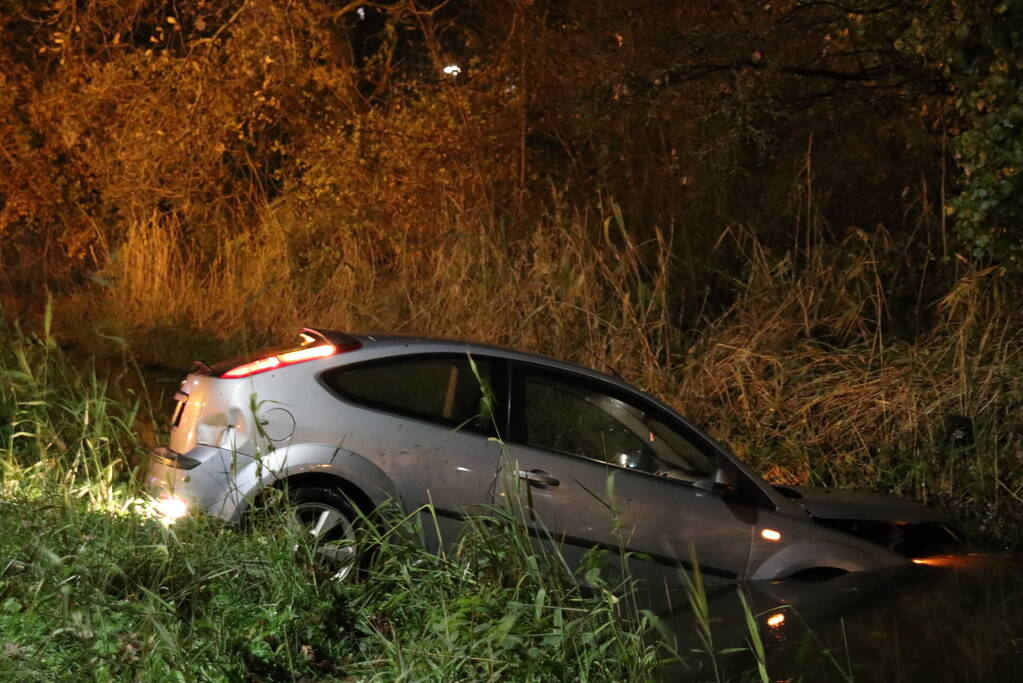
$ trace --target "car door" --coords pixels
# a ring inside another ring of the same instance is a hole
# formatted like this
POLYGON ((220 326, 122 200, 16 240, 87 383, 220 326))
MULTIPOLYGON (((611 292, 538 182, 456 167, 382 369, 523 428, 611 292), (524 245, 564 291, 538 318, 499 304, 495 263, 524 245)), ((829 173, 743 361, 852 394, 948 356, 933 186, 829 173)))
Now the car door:
POLYGON ((479 512, 492 501, 502 450, 497 438, 506 420, 502 396, 506 393, 503 361, 460 353, 430 353, 387 358, 343 367, 323 375, 323 384, 350 406, 346 419, 357 426, 342 445, 372 461, 394 482, 406 511, 419 510, 427 546, 435 550, 442 540, 448 544, 457 538, 464 515, 479 512))
POLYGON ((569 561, 578 561, 584 552, 595 547, 607 550, 607 558, 617 565, 624 556, 634 576, 661 581, 678 582, 680 568, 688 568, 694 555, 707 578, 736 579, 745 573, 757 511, 754 504, 730 487, 727 492, 712 490, 716 453, 714 446, 677 417, 638 395, 580 374, 520 363, 512 367, 512 421, 509 452, 520 478, 519 498, 536 535, 554 540, 569 561))

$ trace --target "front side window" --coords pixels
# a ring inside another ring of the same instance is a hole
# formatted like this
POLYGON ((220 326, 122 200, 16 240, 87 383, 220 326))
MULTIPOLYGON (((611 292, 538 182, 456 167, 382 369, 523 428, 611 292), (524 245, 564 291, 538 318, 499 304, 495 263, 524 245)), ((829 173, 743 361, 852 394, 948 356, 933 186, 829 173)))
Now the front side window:
POLYGON ((613 398, 570 386, 555 379, 533 374, 525 382, 525 443, 532 447, 562 452, 620 465, 635 467, 650 455, 646 443, 624 422, 634 415, 629 406, 613 398))
POLYGON ((586 381, 580 382, 560 374, 530 370, 523 382, 521 396, 521 441, 530 447, 561 452, 644 472, 692 481, 705 478, 714 472, 711 459, 689 438, 667 424, 667 420, 655 410, 617 397, 586 381))
POLYGON ((492 364, 485 360, 474 360, 475 372, 468 356, 413 357, 372 362, 334 370, 323 375, 324 383, 343 398, 352 402, 372 408, 476 432, 492 433, 494 424, 494 396, 491 388, 492 364))

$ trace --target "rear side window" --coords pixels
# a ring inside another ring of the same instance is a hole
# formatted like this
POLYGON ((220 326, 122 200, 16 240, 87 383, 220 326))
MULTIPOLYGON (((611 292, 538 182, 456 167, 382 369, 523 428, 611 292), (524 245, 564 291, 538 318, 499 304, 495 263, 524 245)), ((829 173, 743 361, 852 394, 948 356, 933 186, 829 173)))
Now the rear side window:
POLYGON ((488 434, 494 432, 494 397, 492 389, 492 364, 485 360, 475 360, 476 373, 465 355, 434 357, 415 357, 373 362, 332 371, 322 376, 325 384, 344 399, 371 408, 476 432, 488 434))

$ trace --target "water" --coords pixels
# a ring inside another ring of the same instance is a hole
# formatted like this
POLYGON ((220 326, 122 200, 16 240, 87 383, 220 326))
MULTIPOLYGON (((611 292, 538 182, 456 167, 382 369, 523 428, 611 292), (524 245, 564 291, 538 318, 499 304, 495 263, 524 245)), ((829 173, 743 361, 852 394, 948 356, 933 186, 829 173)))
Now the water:
MULTIPOLYGON (((772 681, 987 682, 1023 681, 1023 557, 1003 554, 972 554, 931 558, 905 570, 855 573, 817 584, 786 581, 750 583, 743 587, 749 599, 767 652, 767 669, 772 681)), ((650 605, 666 624, 686 662, 665 668, 664 680, 714 680, 714 665, 719 666, 721 678, 757 680, 756 665, 748 647, 749 629, 734 586, 709 595, 715 655, 713 664, 696 635, 695 621, 684 592, 646 595, 650 605)))

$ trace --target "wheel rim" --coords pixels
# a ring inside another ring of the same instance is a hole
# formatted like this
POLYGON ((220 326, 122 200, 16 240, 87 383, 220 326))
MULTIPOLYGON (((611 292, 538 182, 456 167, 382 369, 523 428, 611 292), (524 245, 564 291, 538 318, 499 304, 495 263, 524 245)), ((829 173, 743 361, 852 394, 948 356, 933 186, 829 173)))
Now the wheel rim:
POLYGON ((302 531, 311 535, 313 552, 316 562, 333 573, 331 579, 342 580, 348 577, 356 565, 357 553, 355 545, 355 529, 351 519, 343 512, 330 505, 314 502, 306 502, 295 505, 294 518, 302 531))

